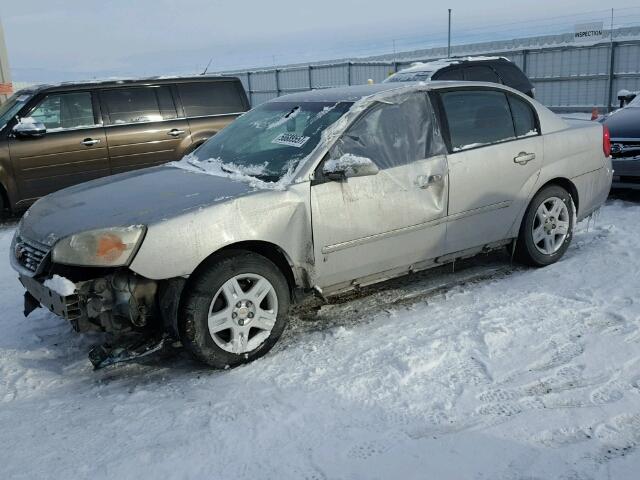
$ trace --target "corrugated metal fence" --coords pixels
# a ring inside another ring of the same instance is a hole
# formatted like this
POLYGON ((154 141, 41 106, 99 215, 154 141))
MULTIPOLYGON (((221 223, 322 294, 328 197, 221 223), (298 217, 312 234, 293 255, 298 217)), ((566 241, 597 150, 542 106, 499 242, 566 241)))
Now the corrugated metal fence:
MULTIPOLYGON (((640 40, 608 42, 588 46, 568 45, 515 50, 483 52, 483 55, 501 55, 516 63, 527 75, 535 85, 537 99, 557 111, 589 110, 594 107, 605 108, 617 105, 616 95, 619 89, 640 90, 640 40)), ((281 95, 306 90, 350 85, 365 84, 370 78, 376 83, 383 81, 389 74, 404 68, 416 61, 430 61, 440 57, 406 60, 408 61, 357 61, 276 68, 264 70, 225 72, 240 78, 254 106, 281 95)))

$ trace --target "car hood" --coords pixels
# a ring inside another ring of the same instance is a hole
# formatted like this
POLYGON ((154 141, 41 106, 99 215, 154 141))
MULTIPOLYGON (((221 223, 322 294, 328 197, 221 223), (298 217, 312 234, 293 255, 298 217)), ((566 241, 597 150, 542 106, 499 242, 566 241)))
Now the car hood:
POLYGON ((152 224, 198 209, 206 207, 248 194, 255 190, 250 185, 233 179, 188 171, 167 165, 122 174, 92 181, 56 192, 37 201, 24 216, 20 225, 20 234, 28 239, 50 246, 60 239, 78 232, 102 228, 152 224))
POLYGON ((640 138, 640 107, 626 107, 617 111, 605 120, 605 125, 609 128, 612 139, 621 138, 640 138))

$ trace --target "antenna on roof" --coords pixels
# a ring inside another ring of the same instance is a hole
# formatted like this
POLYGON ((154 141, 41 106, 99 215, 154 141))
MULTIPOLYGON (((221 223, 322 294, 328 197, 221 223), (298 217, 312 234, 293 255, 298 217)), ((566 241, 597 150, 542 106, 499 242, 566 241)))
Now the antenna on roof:
POLYGON ((205 75, 207 72, 213 60, 213 58, 211 58, 208 63, 206 67, 202 73, 201 75, 205 75))

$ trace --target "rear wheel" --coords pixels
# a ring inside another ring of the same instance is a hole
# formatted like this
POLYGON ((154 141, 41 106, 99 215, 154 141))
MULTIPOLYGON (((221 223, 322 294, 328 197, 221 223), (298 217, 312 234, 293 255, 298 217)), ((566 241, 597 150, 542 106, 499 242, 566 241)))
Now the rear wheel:
POLYGON ((286 326, 290 299, 287 281, 276 265, 266 258, 254 253, 237 251, 219 259, 192 281, 183 303, 179 324, 179 329, 182 342, 199 360, 216 368, 233 367, 256 359, 268 352, 278 340, 286 326))
POLYGON ((572 196, 563 188, 555 184, 544 188, 534 196, 525 214, 520 230, 516 252, 518 259, 524 263, 535 266, 545 266, 556 262, 563 256, 567 249, 573 236, 574 216, 574 210, 572 196))

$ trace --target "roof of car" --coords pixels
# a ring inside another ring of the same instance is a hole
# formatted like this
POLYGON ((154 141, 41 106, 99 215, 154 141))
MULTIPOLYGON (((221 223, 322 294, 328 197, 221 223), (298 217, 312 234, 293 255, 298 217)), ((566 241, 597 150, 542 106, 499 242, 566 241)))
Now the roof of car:
POLYGON ((67 90, 86 89, 98 87, 117 87, 125 85, 143 85, 154 84, 152 85, 192 82, 211 81, 240 81, 235 77, 215 75, 198 75, 196 76, 161 76, 141 78, 118 78, 97 80, 65 82, 48 84, 35 85, 24 88, 20 91, 27 92, 38 92, 50 90, 67 90))
POLYGON ((367 84, 363 85, 318 89, 285 95, 277 98, 271 101, 294 102, 354 102, 360 99, 374 94, 380 92, 401 88, 398 84, 385 84, 381 83, 370 85, 367 84))
POLYGON ((501 88, 506 90, 515 91, 510 87, 493 83, 472 81, 432 81, 427 83, 423 82, 406 82, 384 83, 369 85, 362 85, 313 90, 295 93, 275 98, 269 102, 355 102, 363 98, 390 91, 397 90, 399 94, 404 91, 429 90, 454 87, 468 87, 501 88))

